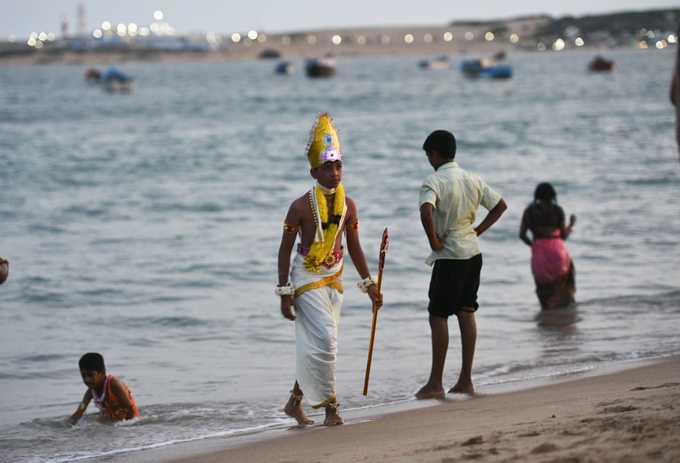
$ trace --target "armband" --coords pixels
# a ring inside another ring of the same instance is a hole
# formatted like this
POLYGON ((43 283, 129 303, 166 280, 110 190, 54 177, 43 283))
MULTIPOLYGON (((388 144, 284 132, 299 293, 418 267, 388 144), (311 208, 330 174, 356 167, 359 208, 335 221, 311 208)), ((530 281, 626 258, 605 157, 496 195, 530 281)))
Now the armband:
POLYGON ((363 292, 367 294, 369 287, 376 284, 374 280, 369 276, 362 280, 357 283, 358 288, 363 292))
POLYGON ((290 225, 286 223, 284 223, 283 226, 283 231, 286 232, 296 233, 297 232, 299 227, 296 225, 290 225))
POLYGON ((293 295, 294 295, 295 290, 293 286, 289 283, 287 285, 281 286, 276 286, 274 290, 276 295, 280 296, 293 295))

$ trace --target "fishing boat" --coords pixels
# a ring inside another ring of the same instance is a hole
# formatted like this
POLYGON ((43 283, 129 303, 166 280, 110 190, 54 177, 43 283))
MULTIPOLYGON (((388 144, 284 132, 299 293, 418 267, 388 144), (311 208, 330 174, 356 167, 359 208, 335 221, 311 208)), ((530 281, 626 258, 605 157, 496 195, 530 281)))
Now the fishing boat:
POLYGON ((326 56, 325 58, 315 58, 306 60, 305 65, 305 71, 307 76, 311 78, 323 78, 332 77, 336 72, 336 67, 335 60, 326 56))
POLYGON ((427 59, 419 61, 418 65, 421 69, 426 70, 449 69, 450 65, 449 57, 447 55, 443 55, 431 60, 427 59))
POLYGON ((589 62, 588 68, 590 72, 612 72, 614 65, 614 61, 605 59, 605 58, 599 55, 589 62))
POLYGON ((501 64, 492 59, 470 59, 462 61, 461 65, 461 70, 465 77, 471 78, 508 79, 512 77, 513 71, 511 66, 507 64, 501 64))
POLYGON ((110 92, 130 92, 132 89, 132 78, 115 67, 111 66, 102 74, 100 80, 104 89, 110 92))
POLYGON ((288 61, 280 61, 275 67, 274 72, 279 75, 289 75, 293 73, 294 71, 294 66, 292 62, 288 61))

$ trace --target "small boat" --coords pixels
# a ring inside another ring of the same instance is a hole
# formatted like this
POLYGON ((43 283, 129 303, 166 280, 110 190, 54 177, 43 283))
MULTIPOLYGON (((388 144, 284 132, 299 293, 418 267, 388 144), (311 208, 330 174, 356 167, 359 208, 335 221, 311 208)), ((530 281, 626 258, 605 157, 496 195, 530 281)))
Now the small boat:
POLYGON ((590 62, 588 66, 589 71, 594 72, 612 72, 614 65, 614 61, 605 59, 604 57, 598 55, 594 58, 590 62))
POLYGON ((282 56, 280 51, 275 49, 270 48, 266 48, 259 53, 258 56, 259 59, 278 59, 282 56))
POLYGON ((495 60, 483 59, 470 59, 468 60, 464 60, 461 64, 461 71, 466 77, 473 78, 507 79, 512 77, 512 66, 505 64, 498 64, 495 60))
POLYGON ((280 61, 276 66, 274 70, 275 73, 281 75, 289 75, 293 73, 294 71, 294 65, 289 61, 280 61))
POLYGON ((112 92, 130 92, 133 79, 132 78, 115 67, 111 66, 101 75, 101 82, 103 85, 105 90, 112 92))
POLYGON ((426 70, 447 69, 450 67, 449 56, 443 55, 431 60, 426 59, 419 61, 418 65, 421 69, 426 70))
POLYGON ((306 60, 305 65, 305 71, 307 76, 311 78, 324 78, 333 76, 336 72, 336 65, 334 59, 326 57, 327 58, 315 58, 306 60))

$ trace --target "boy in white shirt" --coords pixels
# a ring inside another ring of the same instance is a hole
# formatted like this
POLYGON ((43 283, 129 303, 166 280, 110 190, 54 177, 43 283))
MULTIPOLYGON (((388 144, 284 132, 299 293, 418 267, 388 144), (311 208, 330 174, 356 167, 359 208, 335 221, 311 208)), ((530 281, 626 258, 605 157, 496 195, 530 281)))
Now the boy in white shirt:
POLYGON ((429 135, 424 143, 423 148, 435 172, 426 179, 420 189, 419 199, 421 220, 432 251, 426 262, 434 266, 429 289, 429 320, 432 336, 432 366, 429 381, 415 394, 418 399, 443 399, 445 395, 443 384, 443 371, 449 342, 448 317, 456 314, 461 333, 462 365, 458 380, 448 393, 474 394, 471 374, 476 338, 476 325, 474 313, 478 309, 477 298, 482 261, 478 237, 496 222, 507 208, 505 201, 479 177, 460 168, 454 160, 456 152, 456 141, 453 134, 444 130, 436 130, 429 135), (479 225, 474 226, 476 212, 480 205, 490 211, 479 225))

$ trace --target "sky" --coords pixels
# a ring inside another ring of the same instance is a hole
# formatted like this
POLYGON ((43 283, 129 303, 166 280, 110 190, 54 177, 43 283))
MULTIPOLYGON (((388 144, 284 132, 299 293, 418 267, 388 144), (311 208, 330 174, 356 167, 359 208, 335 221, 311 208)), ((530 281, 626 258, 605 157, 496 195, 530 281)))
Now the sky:
POLYGON ((88 30, 92 30, 105 20, 116 23, 150 24, 154 10, 164 11, 165 18, 179 33, 202 32, 230 33, 247 31, 253 29, 266 32, 278 32, 340 27, 394 25, 444 24, 454 20, 503 18, 533 14, 548 14, 552 16, 574 15, 648 9, 680 7, 678 0, 545 0, 541 1, 521 0, 477 0, 466 2, 447 0, 363 0, 324 1, 302 0, 172 0, 0 0, 0 37, 27 37, 32 31, 60 33, 62 19, 68 19, 70 31, 75 32, 77 25, 77 4, 82 3, 85 7, 88 30))

